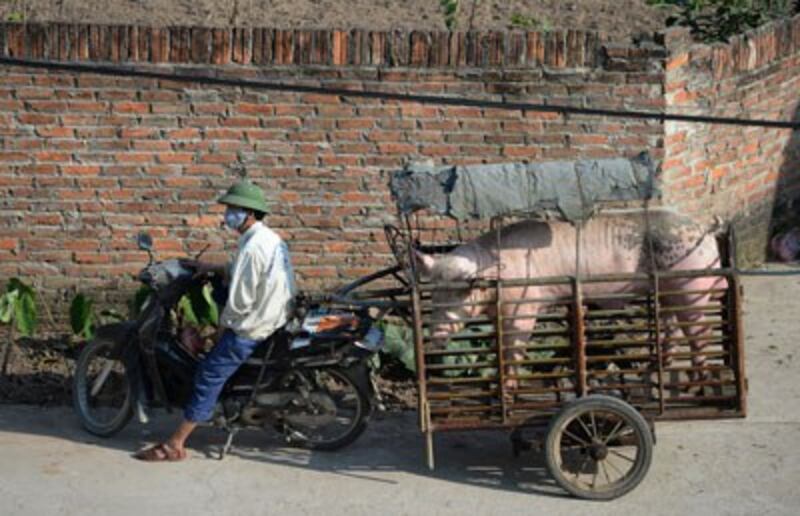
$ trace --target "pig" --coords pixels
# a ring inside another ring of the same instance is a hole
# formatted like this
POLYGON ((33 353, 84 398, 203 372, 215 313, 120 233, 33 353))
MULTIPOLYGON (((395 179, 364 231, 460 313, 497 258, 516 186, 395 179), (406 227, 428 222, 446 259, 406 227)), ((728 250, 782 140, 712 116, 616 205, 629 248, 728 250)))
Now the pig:
MULTIPOLYGON (((653 264, 661 271, 713 269, 720 267, 720 255, 714 234, 691 219, 669 208, 608 210, 586 221, 580 229, 581 249, 579 276, 626 273, 647 273, 653 264)), ((566 222, 525 220, 502 228, 499 240, 494 230, 456 248, 448 254, 436 256, 419 252, 415 258, 420 272, 434 281, 459 282, 471 280, 496 278, 499 270, 502 280, 576 275, 576 226, 566 222)), ((431 318, 441 321, 432 327, 431 334, 434 346, 443 346, 450 335, 461 330, 464 324, 457 321, 484 315, 495 316, 496 302, 473 306, 452 306, 462 303, 496 301, 494 288, 469 288, 466 283, 462 290, 436 289, 433 293, 433 303, 449 303, 447 307, 435 308, 431 318)), ((505 319, 502 347, 508 360, 514 361, 524 359, 516 347, 527 343, 536 324, 536 315, 546 306, 531 303, 501 305, 505 319)), ((660 279, 660 290, 685 292, 662 298, 662 306, 700 306, 710 302, 710 294, 699 294, 695 291, 726 288, 726 281, 719 276, 687 279, 660 279)), ((501 292, 504 300, 557 297, 571 295, 570 285, 558 284, 542 286, 504 287, 501 292)), ((582 283, 582 292, 587 296, 622 293, 644 293, 650 288, 648 282, 582 283)), ((700 351, 704 343, 697 339, 709 330, 704 326, 695 324, 704 320, 703 312, 678 312, 681 330, 688 339, 692 350, 700 351)), ((703 356, 694 356, 693 366, 703 365, 703 356)), ((510 378, 505 387, 514 388, 518 383, 510 378)), ((506 371, 513 375, 513 367, 506 371)))

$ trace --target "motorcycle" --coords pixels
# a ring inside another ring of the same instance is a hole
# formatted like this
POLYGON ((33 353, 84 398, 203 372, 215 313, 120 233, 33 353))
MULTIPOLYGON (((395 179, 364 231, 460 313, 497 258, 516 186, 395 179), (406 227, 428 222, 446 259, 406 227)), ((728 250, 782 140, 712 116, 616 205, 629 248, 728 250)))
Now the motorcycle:
MULTIPOLYGON (((235 434, 245 428, 276 430, 291 444, 318 450, 336 450, 353 442, 365 429, 375 401, 376 392, 366 361, 383 346, 383 335, 365 308, 337 308, 327 300, 298 295, 295 301, 294 316, 287 325, 262 342, 253 354, 227 382, 219 398, 211 424, 229 432, 220 459, 229 451, 235 434)), ((211 274, 200 278, 192 261, 175 259, 154 261, 150 236, 142 233, 138 238, 139 248, 148 252, 150 261, 137 278, 151 290, 136 319, 107 325, 97 329, 95 338, 80 352, 73 381, 73 404, 83 427, 92 434, 105 437, 112 436, 126 426, 135 414, 142 423, 149 422, 148 410, 155 408, 183 408, 191 397, 196 367, 203 358, 182 345, 175 313, 179 300, 201 281, 219 284, 220 279, 211 274)))

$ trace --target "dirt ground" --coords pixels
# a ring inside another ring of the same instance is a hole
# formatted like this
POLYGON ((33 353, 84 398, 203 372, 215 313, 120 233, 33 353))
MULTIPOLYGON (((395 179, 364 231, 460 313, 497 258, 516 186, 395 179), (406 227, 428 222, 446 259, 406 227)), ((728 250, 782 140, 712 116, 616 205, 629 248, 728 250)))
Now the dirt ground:
MULTIPOLYGON (((439 0, 278 0, 268 1, 246 0, 7 0, 0 3, 0 14, 4 20, 13 12, 30 21, 52 21, 84 23, 202 26, 259 26, 281 28, 367 28, 375 30, 411 29, 430 30, 446 30, 445 16, 439 0)), ((667 13, 662 9, 650 6, 643 0, 587 0, 573 1, 551 0, 460 0, 455 29, 506 29, 512 24, 512 18, 539 29, 574 28, 604 31, 616 39, 642 32, 653 32, 663 28, 667 13)))
POLYGON ((233 454, 221 462, 212 457, 224 440, 223 433, 202 427, 190 441, 191 459, 185 463, 152 465, 133 460, 129 454, 144 444, 162 438, 175 425, 177 416, 156 413, 148 427, 134 422, 110 440, 95 438, 81 429, 70 407, 41 408, 29 405, 0 405, 0 514, 7 516, 38 514, 139 516, 143 514, 288 514, 371 515, 527 514, 612 516, 641 513, 644 507, 648 515, 796 515, 800 506, 800 449, 795 445, 800 435, 800 364, 797 341, 800 277, 799 271, 773 267, 775 276, 744 276, 746 356, 749 412, 745 420, 657 423, 657 441, 652 467, 639 488, 612 503, 592 503, 566 497, 551 480, 540 454, 530 453, 514 458, 505 432, 438 433, 435 437, 437 468, 430 472, 424 465, 423 440, 418 431, 415 411, 378 413, 358 442, 336 453, 315 453, 285 447, 277 437, 253 431, 240 434, 233 454))

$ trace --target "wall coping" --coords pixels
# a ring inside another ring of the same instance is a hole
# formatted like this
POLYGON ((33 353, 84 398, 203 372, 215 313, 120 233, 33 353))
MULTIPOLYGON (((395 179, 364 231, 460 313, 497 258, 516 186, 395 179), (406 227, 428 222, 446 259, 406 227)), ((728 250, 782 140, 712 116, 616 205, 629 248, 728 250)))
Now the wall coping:
POLYGON ((49 23, 6 23, 0 24, 0 54, 7 57, 35 59, 172 64, 247 65, 263 66, 284 65, 363 66, 437 68, 534 68, 543 66, 553 68, 601 68, 608 58, 603 50, 612 46, 619 55, 636 59, 664 58, 664 47, 649 40, 645 44, 613 42, 604 32, 581 30, 529 31, 480 31, 458 32, 436 31, 305 30, 288 30, 268 28, 146 27, 140 26, 49 23), (627 54, 618 49, 632 49, 627 54))

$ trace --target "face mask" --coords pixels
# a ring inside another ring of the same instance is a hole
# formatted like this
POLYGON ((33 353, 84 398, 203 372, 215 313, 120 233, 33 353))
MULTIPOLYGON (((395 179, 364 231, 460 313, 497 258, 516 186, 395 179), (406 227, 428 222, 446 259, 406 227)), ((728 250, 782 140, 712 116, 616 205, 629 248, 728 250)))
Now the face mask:
POLYGON ((225 212, 224 218, 226 226, 232 230, 236 230, 241 227, 247 218, 248 213, 244 210, 239 208, 228 207, 225 212))

